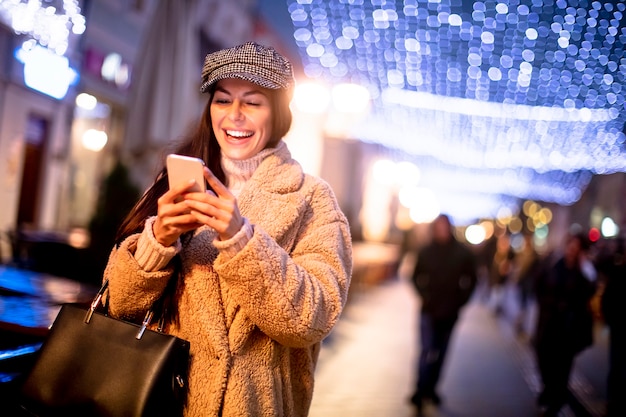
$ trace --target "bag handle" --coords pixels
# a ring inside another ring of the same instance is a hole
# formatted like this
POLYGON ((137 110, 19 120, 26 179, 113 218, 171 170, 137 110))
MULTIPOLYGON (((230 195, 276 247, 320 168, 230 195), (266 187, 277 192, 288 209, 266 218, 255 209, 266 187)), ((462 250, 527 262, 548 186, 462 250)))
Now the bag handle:
MULTIPOLYGON (((89 309, 86 314, 84 321, 87 324, 89 324, 94 313, 100 304, 105 291, 108 287, 109 281, 107 278, 103 283, 100 289, 94 298, 91 304, 89 309)), ((151 322, 154 314, 152 309, 147 311, 141 326, 136 336, 136 340, 140 340, 151 322)))

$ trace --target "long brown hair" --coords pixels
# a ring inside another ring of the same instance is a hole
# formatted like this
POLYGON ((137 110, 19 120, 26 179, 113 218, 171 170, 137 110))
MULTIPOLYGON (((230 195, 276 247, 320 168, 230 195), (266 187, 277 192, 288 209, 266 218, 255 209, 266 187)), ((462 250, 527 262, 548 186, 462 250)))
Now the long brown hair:
MULTIPOLYGON (((215 90, 216 83, 208 92, 209 97, 198 125, 179 142, 171 149, 173 153, 201 158, 212 172, 223 184, 226 180, 225 174, 221 165, 221 155, 220 148, 212 128, 212 123, 210 113, 210 107, 215 90)), ((164 165, 152 185, 130 211, 121 224, 116 235, 115 243, 118 245, 129 236, 141 231, 147 218, 157 214, 157 200, 169 189, 166 169, 164 165)), ((271 109, 272 137, 267 147, 275 147, 290 129, 292 121, 292 114, 290 108, 290 93, 286 90, 273 90, 267 89, 266 93, 269 98, 271 109)))

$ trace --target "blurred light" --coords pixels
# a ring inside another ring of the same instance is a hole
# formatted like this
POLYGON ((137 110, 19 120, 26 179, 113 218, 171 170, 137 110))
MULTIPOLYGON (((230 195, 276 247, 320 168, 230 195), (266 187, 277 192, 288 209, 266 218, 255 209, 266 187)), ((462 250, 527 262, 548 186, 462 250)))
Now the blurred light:
POLYGON ((398 104, 412 108, 432 110, 453 113, 466 116, 486 117, 505 120, 511 120, 557 122, 605 122, 614 119, 608 109, 598 109, 594 110, 586 109, 575 109, 567 110, 562 108, 534 106, 515 104, 484 102, 463 98, 448 97, 428 93, 416 92, 398 89, 387 89, 382 92, 383 103, 392 104, 398 104))
POLYGON ((86 93, 81 93, 77 95, 76 100, 76 105, 81 108, 87 110, 91 110, 95 109, 95 108, 98 103, 96 97, 86 93))
POLYGON ((522 220, 518 217, 513 217, 508 224, 509 231, 513 234, 519 233, 521 232, 523 228, 523 224, 522 220))
POLYGON ((101 75, 103 79, 111 82, 115 82, 116 74, 122 63, 122 58, 120 54, 116 53, 109 53, 104 59, 101 68, 101 75))
POLYGON ((81 35, 86 29, 86 18, 80 13, 79 0, 47 0, 43 2, 39 0, 5 0, 0 2, 0 20, 11 27, 16 34, 25 34, 42 46, 49 49, 58 55, 64 55, 68 48, 70 31, 76 35, 81 35))
POLYGON ((67 58, 55 54, 49 50, 38 45, 29 50, 18 49, 16 56, 24 65, 24 82, 28 87, 57 99, 61 99, 65 97, 69 87, 76 78, 76 72, 69 66, 69 62, 67 58))
POLYGON ((88 231, 82 228, 75 228, 70 231, 68 238, 68 242, 71 246, 76 248, 83 249, 88 247, 90 243, 90 235, 88 231))
POLYGON ((410 218, 416 223, 428 223, 433 221, 441 212, 439 203, 435 195, 432 190, 425 188, 416 188, 414 191, 414 198, 415 204, 410 207, 410 218))
POLYGON ((602 220, 601 227, 601 231, 602 235, 606 238, 610 238, 615 237, 619 234, 619 229, 618 225, 614 222, 612 218, 608 217, 606 217, 602 220))
POLYGON ((599 240, 601 236, 601 235, 600 231, 596 228, 594 227, 589 230, 588 237, 591 242, 595 242, 599 240))
POLYGON ((419 168, 414 164, 410 162, 406 161, 401 162, 397 163, 397 172, 398 176, 397 181, 400 186, 407 186, 414 185, 418 184, 420 179, 421 173, 419 168))
POLYGON ((484 221, 480 223, 480 226, 484 229, 485 233, 485 239, 488 239, 492 237, 494 233, 494 226, 492 222, 490 221, 484 221))
POLYGON ((529 200, 528 200, 523 203, 522 209, 523 207, 523 212, 526 216, 531 217, 533 217, 539 208, 539 205, 533 201, 529 200))
MULTIPOLYGON (((474 192, 499 195, 503 199, 530 199, 568 205, 575 203, 587 186, 591 175, 626 171, 625 100, 626 68, 623 55, 626 4, 583 1, 542 1, 499 0, 495 2, 444 0, 365 1, 359 0, 288 0, 296 42, 300 50, 305 72, 331 85, 349 83, 361 85, 371 93, 370 114, 352 128, 351 137, 384 146, 415 157, 423 179, 437 177, 441 171, 449 171, 453 181, 440 181, 440 185, 453 195, 459 180, 470 184, 474 192)), ((458 197, 457 206, 464 204, 458 197)))
POLYGON ((465 233, 465 237, 468 242, 472 244, 477 245, 481 243, 485 240, 486 236, 486 232, 484 228, 480 225, 471 225, 466 228, 465 233))
POLYGON ((549 224, 552 220, 553 216, 552 211, 548 208, 544 207, 538 212, 537 216, 537 220, 536 225, 542 224, 546 224, 545 225, 549 224))
POLYGON ((539 227, 535 230, 533 238, 533 243, 536 249, 539 250, 539 249, 547 247, 547 239, 549 232, 549 227, 546 225, 539 227))
POLYGON ((395 185, 397 178, 397 166, 393 161, 384 159, 375 162, 373 166, 373 178, 377 183, 385 185, 395 185))
POLYGON ((418 187, 414 186, 405 186, 401 187, 398 193, 398 198, 400 203, 403 207, 410 208, 419 204, 418 187))
POLYGON ((108 138, 106 132, 99 130, 93 129, 89 129, 82 135, 82 143, 85 148, 92 151, 97 152, 103 149, 107 142, 108 138))
POLYGON ((544 226, 538 227, 535 231, 535 238, 540 240, 544 240, 548 238, 547 237, 549 233, 549 226, 545 225, 544 226))
POLYGON ((305 113, 318 114, 324 113, 328 108, 330 101, 330 94, 324 86, 312 83, 303 83, 296 86, 294 93, 294 103, 297 109, 305 113))
POLYGON ((337 84, 332 89, 332 98, 335 109, 340 112, 347 113, 360 113, 365 111, 368 106, 370 98, 368 90, 359 85, 353 84, 337 84))
POLYGON ((511 217, 512 218, 513 214, 510 208, 508 207, 501 207, 498 211, 497 215, 497 219, 500 224, 507 225, 510 221, 511 217))

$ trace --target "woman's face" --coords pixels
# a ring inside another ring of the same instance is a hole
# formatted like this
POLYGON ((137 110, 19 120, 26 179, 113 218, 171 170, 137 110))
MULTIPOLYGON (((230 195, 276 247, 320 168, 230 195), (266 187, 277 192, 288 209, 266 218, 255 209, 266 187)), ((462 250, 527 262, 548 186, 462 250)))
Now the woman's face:
POLYGON ((210 114, 212 122, 212 127, 223 154, 230 159, 239 160, 250 159, 266 147, 271 138, 271 105, 268 97, 263 88, 247 81, 236 79, 225 79, 217 82, 216 89, 210 105, 210 114))

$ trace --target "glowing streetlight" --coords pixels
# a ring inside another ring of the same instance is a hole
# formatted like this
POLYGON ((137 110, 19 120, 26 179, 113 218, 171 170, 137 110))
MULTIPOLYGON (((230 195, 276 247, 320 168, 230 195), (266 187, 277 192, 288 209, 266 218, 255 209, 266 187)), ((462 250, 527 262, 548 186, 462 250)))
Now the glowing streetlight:
POLYGON ((108 137, 106 132, 99 130, 93 129, 89 129, 82 135, 82 143, 85 148, 92 151, 97 152, 101 151, 107 143, 108 137))

